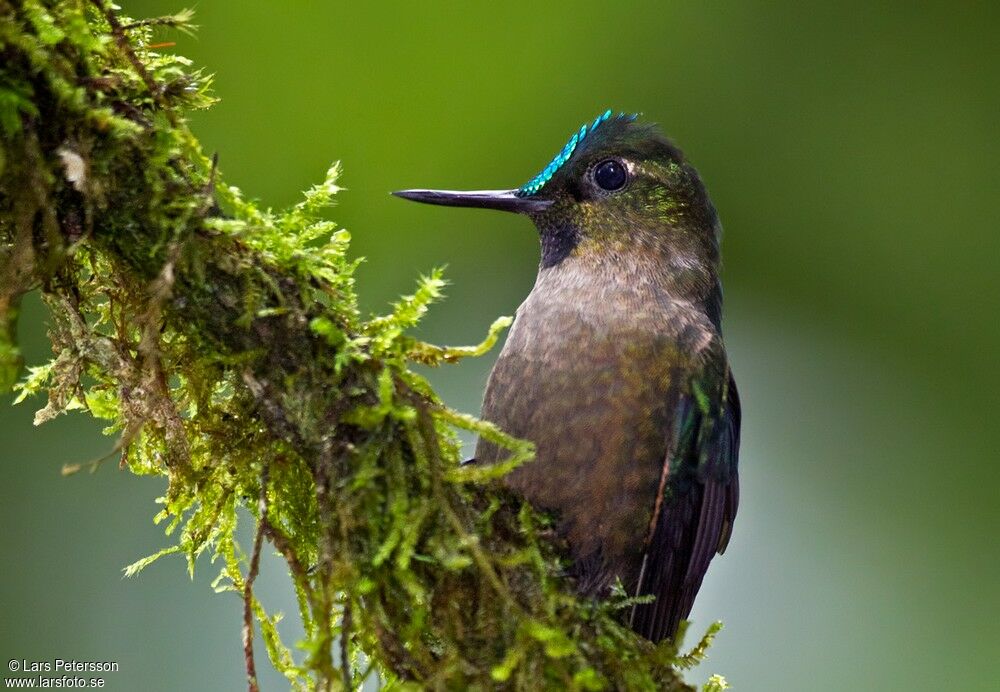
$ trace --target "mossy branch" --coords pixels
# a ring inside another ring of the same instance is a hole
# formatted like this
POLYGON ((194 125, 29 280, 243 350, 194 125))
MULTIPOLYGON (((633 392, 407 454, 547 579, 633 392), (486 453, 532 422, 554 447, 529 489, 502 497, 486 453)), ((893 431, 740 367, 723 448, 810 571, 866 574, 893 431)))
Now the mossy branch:
POLYGON ((687 689, 676 670, 704 657, 704 644, 683 657, 670 645, 653 646, 618 623, 617 614, 630 603, 623 595, 603 605, 576 598, 544 519, 502 492, 496 478, 531 457, 531 446, 445 406, 409 363, 443 364, 485 352, 508 322, 497 321, 480 347, 448 348, 421 343, 406 334, 440 293, 442 278, 436 271, 384 316, 365 320, 357 308, 347 234, 322 216, 337 192, 338 166, 287 212, 262 209, 225 184, 186 126, 185 112, 211 105, 210 79, 181 57, 153 51, 152 32, 158 27, 188 28, 190 13, 138 22, 119 16, 106 1, 0 0, 0 391, 10 389, 22 369, 14 331, 23 294, 38 288, 51 311, 52 362, 32 369, 19 386, 23 397, 46 389, 49 397, 37 423, 76 408, 107 420, 125 468, 170 479, 159 516, 177 544, 126 569, 130 575, 164 554, 184 553, 192 571, 199 554, 218 556, 224 565, 215 587, 239 594, 244 603, 249 686, 256 688, 251 629, 259 625, 270 659, 296 689, 356 689, 375 666, 389 687, 631 689, 687 689), (261 548, 265 541, 284 557, 295 587, 307 640, 298 656, 281 643, 275 623, 252 594, 261 548), (511 449, 511 460, 497 468, 461 468, 456 429, 471 430, 511 449), (246 556, 233 538, 240 506, 257 522, 254 549, 246 556))

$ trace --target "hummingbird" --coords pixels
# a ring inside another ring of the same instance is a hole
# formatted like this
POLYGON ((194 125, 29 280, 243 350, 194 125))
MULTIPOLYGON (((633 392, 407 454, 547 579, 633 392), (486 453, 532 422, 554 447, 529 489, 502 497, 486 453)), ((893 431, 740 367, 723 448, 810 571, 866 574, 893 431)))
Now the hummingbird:
MULTIPOLYGON (((540 237, 540 259, 535 284, 520 308, 486 386, 481 416, 511 434, 536 444, 536 459, 513 470, 503 481, 534 507, 553 514, 556 531, 568 546, 571 576, 581 594, 605 599, 622 587, 629 596, 645 597, 622 614, 626 625, 653 642, 675 637, 680 621, 687 618, 711 559, 727 547, 739 503, 737 470, 741 409, 721 330, 720 221, 697 171, 655 125, 641 122, 636 115, 606 111, 574 132, 567 143, 541 172, 518 189, 467 191, 408 189, 392 194, 423 203, 518 212, 533 220, 540 237)), ((504 460, 504 450, 480 438, 473 463, 488 464, 504 460)))

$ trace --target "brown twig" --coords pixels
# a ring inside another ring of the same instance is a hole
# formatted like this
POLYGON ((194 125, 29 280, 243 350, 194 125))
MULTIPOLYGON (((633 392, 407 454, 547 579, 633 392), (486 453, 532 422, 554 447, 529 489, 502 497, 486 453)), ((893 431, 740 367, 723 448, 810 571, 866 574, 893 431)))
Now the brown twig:
POLYGON ((282 531, 268 522, 264 522, 266 536, 286 561, 292 574, 304 590, 308 601, 312 602, 313 590, 309 580, 309 572, 297 557, 290 540, 282 531))
POLYGON ((350 599, 345 597, 342 617, 340 639, 340 644, 342 663, 341 669, 345 687, 347 690, 351 690, 353 681, 351 668, 349 648, 350 644, 351 629, 353 624, 352 619, 352 613, 350 599))
POLYGON ((125 29, 113 11, 106 7, 104 0, 91 0, 92 4, 101 12, 110 27, 116 43, 142 80, 156 103, 164 109, 173 124, 175 118, 172 111, 163 100, 161 90, 134 51, 125 33, 125 29))
POLYGON ((259 571, 259 564, 263 543, 264 536, 267 531, 267 521, 268 505, 267 498, 268 468, 266 465, 261 475, 260 490, 258 505, 260 515, 248 572, 244 583, 243 642, 244 653, 249 692, 260 692, 255 666, 253 647, 253 585, 259 571))

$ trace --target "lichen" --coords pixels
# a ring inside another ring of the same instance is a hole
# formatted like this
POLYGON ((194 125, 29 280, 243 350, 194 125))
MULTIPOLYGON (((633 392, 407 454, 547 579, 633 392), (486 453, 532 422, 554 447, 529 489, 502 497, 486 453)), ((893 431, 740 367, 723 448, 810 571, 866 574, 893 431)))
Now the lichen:
POLYGON ((516 464, 531 463, 532 446, 444 405, 410 363, 440 365, 486 352, 510 320, 497 320, 479 347, 449 348, 423 343, 408 334, 443 289, 441 274, 434 271, 385 315, 367 319, 358 311, 347 234, 324 216, 339 190, 337 166, 296 205, 280 213, 262 208, 222 182, 215 160, 205 156, 185 123, 188 110, 211 106, 210 78, 179 56, 156 51, 151 44, 153 26, 187 27, 190 13, 134 23, 103 1, 0 0, 0 392, 10 388, 21 368, 14 330, 20 296, 39 289, 50 312, 53 360, 30 369, 19 385, 20 399, 45 390, 49 403, 35 416, 38 424, 75 408, 107 421, 121 465, 138 474, 160 474, 170 481, 157 516, 175 544, 126 568, 130 576, 164 555, 184 554, 192 571, 203 554, 222 564, 215 588, 239 593, 246 603, 245 648, 250 689, 256 688, 251 628, 260 627, 270 660, 295 689, 356 689, 375 667, 388 688, 687 689, 676 670, 702 659, 707 640, 683 657, 670 642, 655 647, 618 623, 617 615, 632 602, 622 594, 602 604, 575 597, 546 519, 504 492, 497 479, 516 464), (301 652, 288 649, 252 589, 262 545, 267 542, 284 557, 296 589, 305 638, 301 652), (509 462, 490 468, 461 466, 456 430, 469 430, 511 450, 509 462), (234 539, 240 507, 255 521, 255 543, 246 551, 234 539))

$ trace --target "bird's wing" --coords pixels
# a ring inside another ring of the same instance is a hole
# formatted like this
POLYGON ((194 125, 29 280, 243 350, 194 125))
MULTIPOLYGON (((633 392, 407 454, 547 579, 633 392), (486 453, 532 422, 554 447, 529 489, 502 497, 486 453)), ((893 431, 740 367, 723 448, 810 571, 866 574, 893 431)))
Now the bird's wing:
POLYGON ((715 554, 723 552, 729 539, 738 504, 737 464, 741 411, 735 383, 722 357, 693 379, 689 391, 681 396, 675 413, 672 440, 665 461, 650 527, 636 594, 655 596, 655 602, 634 606, 629 624, 640 634, 654 641, 674 636, 680 621, 688 616, 709 564, 715 554))

